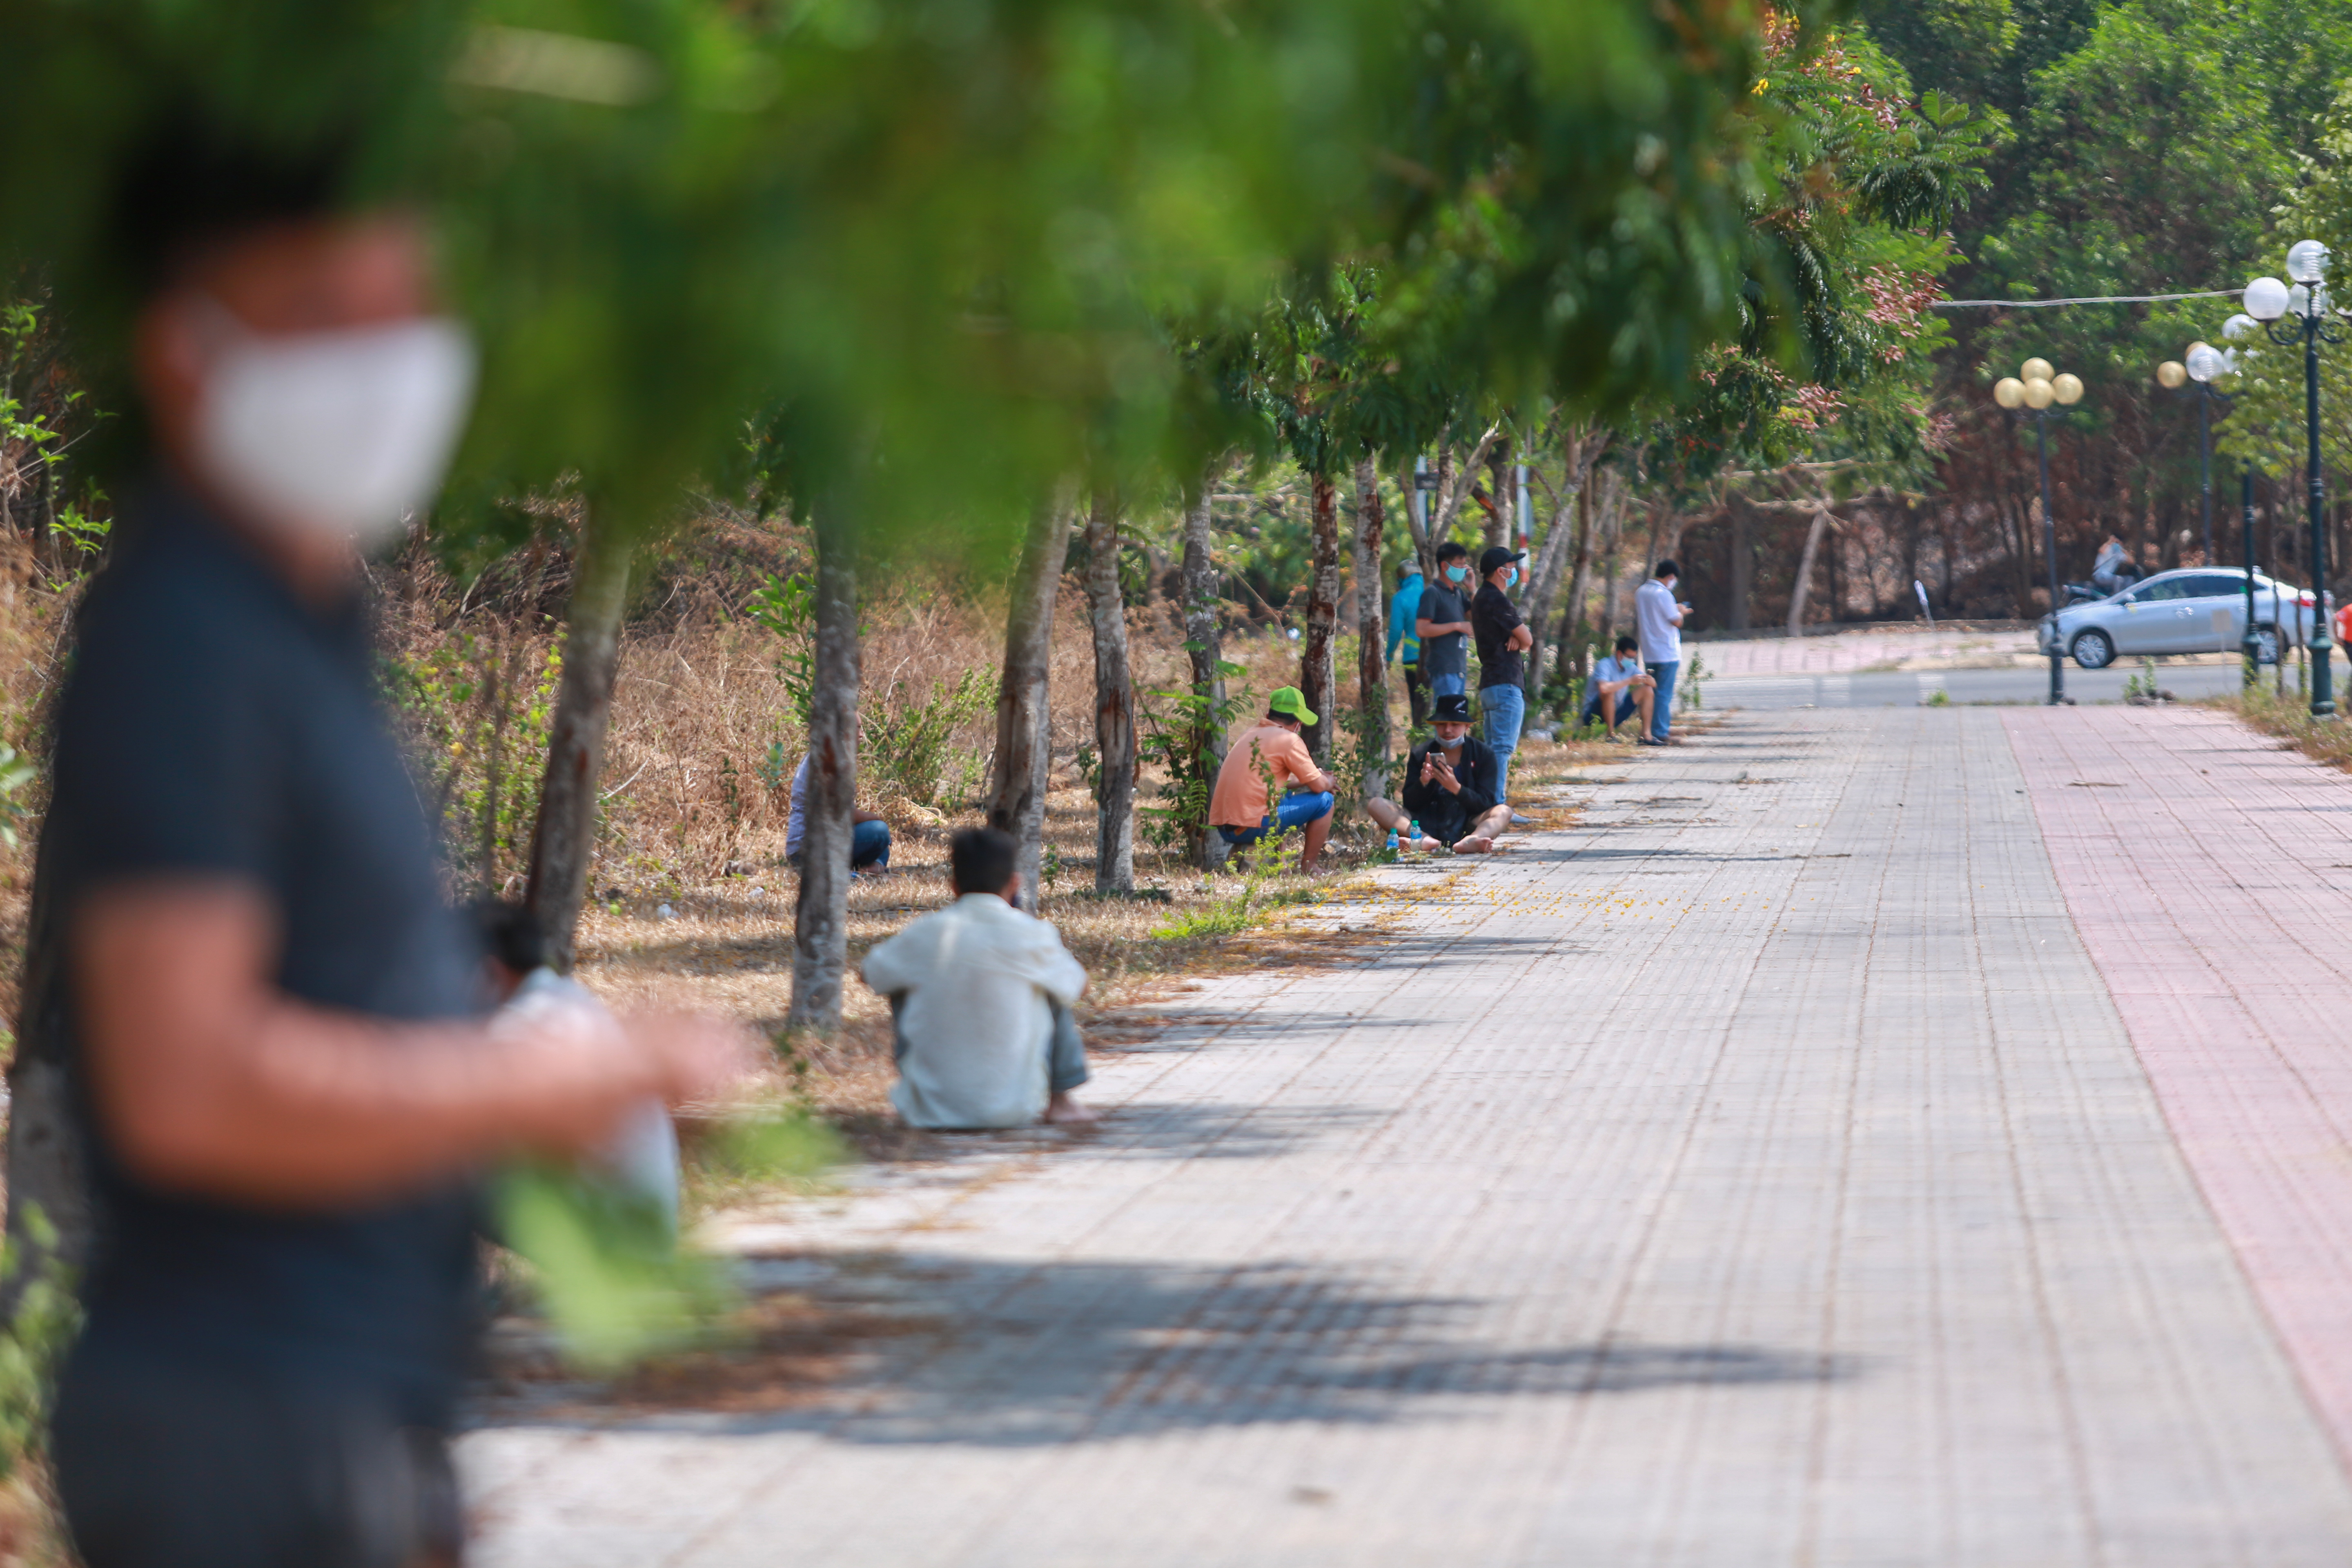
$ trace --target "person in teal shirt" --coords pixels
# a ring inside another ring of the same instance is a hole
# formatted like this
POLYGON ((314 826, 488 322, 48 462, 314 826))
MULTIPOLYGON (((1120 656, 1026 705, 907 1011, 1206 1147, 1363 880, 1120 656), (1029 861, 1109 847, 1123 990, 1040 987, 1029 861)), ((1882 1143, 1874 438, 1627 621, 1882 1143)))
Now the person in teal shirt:
POLYGON ((1395 660, 1402 646, 1404 673, 1412 725, 1425 724, 1429 709, 1428 687, 1420 668, 1420 640, 1414 629, 1423 583, 1419 561, 1409 557, 1401 567, 1400 586, 1390 604, 1386 658, 1395 660))

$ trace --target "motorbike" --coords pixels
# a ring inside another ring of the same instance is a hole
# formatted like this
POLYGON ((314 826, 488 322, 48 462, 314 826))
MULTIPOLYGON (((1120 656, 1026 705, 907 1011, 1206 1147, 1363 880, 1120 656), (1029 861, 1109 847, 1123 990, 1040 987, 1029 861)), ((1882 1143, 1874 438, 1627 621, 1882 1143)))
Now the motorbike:
POLYGON ((2080 605, 2105 601, 2118 593, 2137 585, 2142 576, 2138 572, 2125 568, 2115 574, 2120 585, 2115 589, 2105 588, 2093 582, 2063 584, 2063 602, 2060 608, 2071 608, 2080 605))

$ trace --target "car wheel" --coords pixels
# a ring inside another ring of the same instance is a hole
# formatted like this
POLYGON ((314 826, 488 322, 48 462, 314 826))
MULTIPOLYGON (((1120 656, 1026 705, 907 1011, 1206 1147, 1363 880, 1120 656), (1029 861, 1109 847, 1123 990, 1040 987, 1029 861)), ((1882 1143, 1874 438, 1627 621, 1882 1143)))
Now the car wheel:
POLYGON ((2095 670, 2105 668, 2115 660, 2116 651, 2112 639, 2104 631, 2089 629, 2077 634, 2072 644, 2072 656, 2080 668, 2095 670))
POLYGON ((2273 626, 2261 626, 2256 628, 2256 637, 2258 661, 2261 665, 2269 666, 2278 664, 2281 655, 2283 640, 2279 628, 2273 626))

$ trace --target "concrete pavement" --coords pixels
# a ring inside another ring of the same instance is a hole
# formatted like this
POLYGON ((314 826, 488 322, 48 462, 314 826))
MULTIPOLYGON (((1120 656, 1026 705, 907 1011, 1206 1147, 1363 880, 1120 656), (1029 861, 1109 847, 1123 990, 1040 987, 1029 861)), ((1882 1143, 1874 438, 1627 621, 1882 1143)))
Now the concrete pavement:
MULTIPOLYGON (((1707 709, 1868 708, 1911 705, 1929 701, 1939 692, 1950 703, 2027 706, 2045 704, 2049 688, 2047 660, 2023 668, 1775 675, 1710 679, 1704 683, 1707 709)), ((2185 700, 2237 691, 2242 683, 2242 666, 2235 662, 2165 661, 2156 665, 2158 685, 2185 700)), ((2126 684, 2143 673, 2136 660, 2095 671, 2084 670, 2068 662, 2063 671, 2064 694, 2079 705, 2121 702, 2126 684)))
MULTIPOLYGON (((2309 1037, 2299 1055, 2221 1050, 2264 1005, 2255 985, 2193 1016, 2116 1000, 2116 953, 2199 919, 2189 882, 2213 861, 2156 852, 2148 836, 2213 826, 2234 773, 2155 774, 2137 792, 2052 773, 2113 766, 2163 714, 2036 713, 1908 708, 1739 713, 1697 744, 1641 758, 1577 791, 1582 820, 1485 865, 1391 870, 1384 896, 1321 912, 1356 936, 1329 965, 1216 979, 1150 1045, 1103 1062, 1095 1098, 1117 1112, 1100 1134, 969 1139, 958 1156, 736 1227, 767 1280, 865 1326, 830 1375, 761 1414, 501 1420, 464 1445, 488 1564, 2321 1564, 2352 1556, 2352 1511, 2329 1360, 2347 1248, 2326 1219, 2347 1166, 2333 1092, 2305 1093, 2277 1152, 2268 1142, 2292 1080, 2326 1077, 2332 977, 2303 986, 2273 1032, 2309 1037), (2172 901, 2109 929, 2062 892, 2052 860, 2080 876, 2110 854, 2144 858, 2172 901), (2178 1120, 2201 1096, 2229 1104, 2205 1123, 2178 1120)), ((2282 845, 2352 819, 2352 780, 2305 765, 2257 803, 2282 845)), ((2189 942, 2211 970, 2260 953, 2189 942)), ((2221 994, 2178 980, 2166 1004, 2221 994)))

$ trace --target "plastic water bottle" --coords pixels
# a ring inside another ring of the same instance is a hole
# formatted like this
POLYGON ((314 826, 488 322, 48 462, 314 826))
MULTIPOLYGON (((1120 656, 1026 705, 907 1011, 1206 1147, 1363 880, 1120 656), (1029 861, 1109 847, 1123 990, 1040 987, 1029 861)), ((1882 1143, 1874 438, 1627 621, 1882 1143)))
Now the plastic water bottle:
POLYGON ((1394 854, 1399 850, 1399 835, 1395 829, 1391 828, 1388 834, 1386 847, 1388 853, 1394 854))

